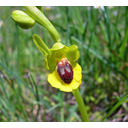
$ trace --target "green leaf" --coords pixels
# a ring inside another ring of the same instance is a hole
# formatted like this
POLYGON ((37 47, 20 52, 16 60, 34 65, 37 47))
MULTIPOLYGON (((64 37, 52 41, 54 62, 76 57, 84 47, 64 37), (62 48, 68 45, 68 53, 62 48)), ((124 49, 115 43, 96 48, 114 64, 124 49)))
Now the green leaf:
POLYGON ((120 56, 122 59, 125 52, 126 46, 126 45, 128 38, 128 27, 127 29, 123 40, 120 50, 120 56))
POLYGON ((21 28, 26 29, 32 28, 35 24, 35 20, 30 17, 27 13, 24 12, 26 11, 16 10, 14 11, 13 11, 11 16, 12 18, 21 28))

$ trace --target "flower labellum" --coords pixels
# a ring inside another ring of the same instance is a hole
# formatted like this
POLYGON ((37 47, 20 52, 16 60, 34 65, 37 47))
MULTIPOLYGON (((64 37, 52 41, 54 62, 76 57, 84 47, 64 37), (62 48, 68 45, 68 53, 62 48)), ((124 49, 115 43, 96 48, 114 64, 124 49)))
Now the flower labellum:
POLYGON ((70 64, 66 58, 62 59, 57 65, 57 71, 60 77, 64 82, 68 84, 71 83, 71 82, 73 78, 73 72, 72 68, 70 64))

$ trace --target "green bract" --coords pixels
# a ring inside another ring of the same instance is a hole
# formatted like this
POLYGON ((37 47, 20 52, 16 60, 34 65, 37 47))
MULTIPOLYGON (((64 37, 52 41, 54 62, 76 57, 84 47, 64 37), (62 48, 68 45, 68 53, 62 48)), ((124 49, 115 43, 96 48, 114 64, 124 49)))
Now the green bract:
POLYGON ((11 16, 14 21, 22 28, 24 29, 28 29, 34 26, 35 24, 35 20, 30 17, 25 11, 18 10, 14 10, 16 11, 13 11, 11 16))
POLYGON ((44 56, 45 66, 46 69, 49 70, 54 70, 58 62, 60 62, 62 58, 66 58, 70 61, 74 61, 78 60, 80 55, 79 54, 78 47, 76 45, 72 45, 68 47, 62 44, 63 43, 58 43, 58 42, 53 45, 51 49, 48 49, 48 48, 38 35, 34 34, 33 36, 33 40, 38 49, 39 49, 44 56))

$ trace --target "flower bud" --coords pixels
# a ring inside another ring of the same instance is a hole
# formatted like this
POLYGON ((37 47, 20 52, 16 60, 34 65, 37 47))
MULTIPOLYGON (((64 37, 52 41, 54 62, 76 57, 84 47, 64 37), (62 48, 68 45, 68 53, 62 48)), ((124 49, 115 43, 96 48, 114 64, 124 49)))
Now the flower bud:
POLYGON ((13 11, 11 16, 14 21, 22 28, 24 29, 28 29, 34 26, 35 24, 35 20, 31 18, 28 14, 23 11, 19 10, 14 10, 16 11, 13 11))

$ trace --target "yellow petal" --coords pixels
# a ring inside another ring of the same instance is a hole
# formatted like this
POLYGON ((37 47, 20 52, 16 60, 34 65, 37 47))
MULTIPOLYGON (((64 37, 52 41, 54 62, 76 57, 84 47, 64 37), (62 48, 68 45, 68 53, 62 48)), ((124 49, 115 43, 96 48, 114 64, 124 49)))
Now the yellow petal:
POLYGON ((73 77, 74 77, 76 81, 81 81, 82 77, 82 70, 81 66, 77 63, 76 62, 72 62, 71 64, 73 69, 73 77))
POLYGON ((78 88, 81 84, 81 79, 80 81, 76 81, 74 78, 70 84, 70 87, 74 90, 78 88))
POLYGON ((72 88, 68 85, 69 86, 65 85, 61 85, 61 86, 60 90, 66 92, 72 92, 72 88))
POLYGON ((48 78, 48 82, 53 86, 51 87, 60 88, 61 86, 61 80, 58 75, 56 68, 53 72, 49 73, 48 78))

